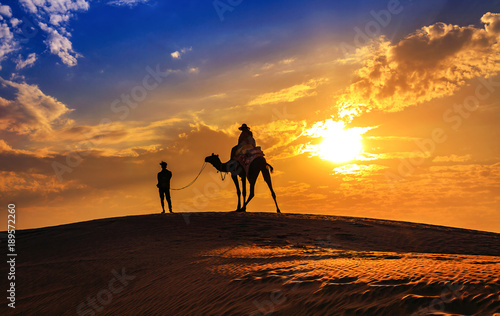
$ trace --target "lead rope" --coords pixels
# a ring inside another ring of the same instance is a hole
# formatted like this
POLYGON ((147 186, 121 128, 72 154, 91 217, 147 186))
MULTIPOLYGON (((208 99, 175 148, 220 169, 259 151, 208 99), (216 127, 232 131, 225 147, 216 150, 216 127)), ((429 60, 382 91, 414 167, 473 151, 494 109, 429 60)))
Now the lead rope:
POLYGON ((207 162, 204 162, 200 171, 193 181, 192 181, 187 185, 181 188, 172 188, 169 190, 182 190, 192 185, 198 178, 199 177, 206 166, 207 162))

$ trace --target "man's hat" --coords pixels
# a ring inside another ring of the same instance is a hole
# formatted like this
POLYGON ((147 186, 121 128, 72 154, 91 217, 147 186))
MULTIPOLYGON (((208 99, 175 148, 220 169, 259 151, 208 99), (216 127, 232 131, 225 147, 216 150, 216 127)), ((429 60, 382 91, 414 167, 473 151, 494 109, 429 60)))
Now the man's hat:
POLYGON ((162 166, 166 166, 167 164, 167 163, 163 161, 159 164, 162 166))
POLYGON ((241 128, 240 126, 239 129, 240 130, 250 130, 250 128, 246 125, 248 124, 242 124, 241 128))

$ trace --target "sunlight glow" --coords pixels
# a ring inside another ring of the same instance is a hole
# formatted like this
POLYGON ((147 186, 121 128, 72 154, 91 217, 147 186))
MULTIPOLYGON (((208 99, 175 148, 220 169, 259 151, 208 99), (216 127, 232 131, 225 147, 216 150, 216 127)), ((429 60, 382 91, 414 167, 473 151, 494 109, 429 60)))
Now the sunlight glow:
POLYGON ((369 107, 365 104, 354 104, 351 102, 343 101, 345 102, 339 102, 337 105, 338 116, 342 121, 347 122, 352 122, 353 118, 361 115, 361 113, 366 112, 370 112, 369 107))
POLYGON ((389 167, 378 165, 365 165, 351 164, 347 164, 333 169, 333 174, 351 175, 355 174, 358 175, 367 176, 375 173, 380 172, 380 170, 386 169, 389 167))
POLYGON ((318 122, 311 128, 305 131, 304 135, 310 136, 324 139, 318 144, 308 144, 304 150, 314 156, 318 156, 323 159, 338 163, 350 161, 358 159, 362 159, 363 148, 362 143, 362 134, 363 134, 374 127, 359 127, 347 128, 344 121, 335 121, 332 119, 328 119, 323 122, 318 122))

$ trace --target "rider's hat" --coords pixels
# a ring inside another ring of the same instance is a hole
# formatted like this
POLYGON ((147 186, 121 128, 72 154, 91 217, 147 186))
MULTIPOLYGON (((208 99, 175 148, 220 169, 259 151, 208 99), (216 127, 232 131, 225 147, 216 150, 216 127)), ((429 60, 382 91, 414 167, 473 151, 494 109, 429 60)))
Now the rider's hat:
POLYGON ((241 131, 246 130, 250 130, 250 128, 246 125, 248 124, 242 124, 242 126, 238 128, 240 129, 238 130, 243 130, 241 131))

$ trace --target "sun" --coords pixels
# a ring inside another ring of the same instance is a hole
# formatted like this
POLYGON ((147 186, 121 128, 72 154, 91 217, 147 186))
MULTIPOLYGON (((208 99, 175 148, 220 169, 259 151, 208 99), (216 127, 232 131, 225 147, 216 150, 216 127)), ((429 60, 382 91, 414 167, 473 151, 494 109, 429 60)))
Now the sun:
POLYGON ((323 159, 338 163, 345 162, 356 159, 363 151, 361 140, 362 140, 361 135, 354 130, 348 130, 335 127, 334 128, 330 127, 326 129, 323 138, 325 139, 318 145, 319 156, 323 159))
POLYGON ((363 152, 362 135, 372 127, 363 128, 361 127, 347 128, 343 121, 335 121, 332 119, 328 119, 323 122, 318 122, 303 134, 323 139, 320 144, 311 144, 307 145, 305 151, 310 153, 323 159, 338 163, 346 162, 358 159, 363 152))

